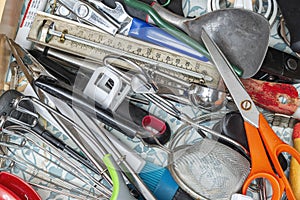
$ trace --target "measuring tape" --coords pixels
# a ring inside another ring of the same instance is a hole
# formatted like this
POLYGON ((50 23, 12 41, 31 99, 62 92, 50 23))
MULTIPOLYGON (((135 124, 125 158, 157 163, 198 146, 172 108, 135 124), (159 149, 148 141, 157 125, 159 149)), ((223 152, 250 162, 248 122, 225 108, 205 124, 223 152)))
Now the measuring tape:
POLYGON ((108 34, 96 28, 60 17, 41 12, 38 12, 36 17, 33 23, 27 39, 39 44, 64 51, 87 58, 98 61, 102 61, 104 57, 111 54, 124 56, 135 62, 142 67, 146 67, 153 66, 157 69, 186 81, 203 84, 209 87, 217 88, 220 78, 219 74, 214 66, 210 63, 202 61, 196 59, 182 54, 172 50, 155 45, 132 38, 117 34, 114 36, 108 34))

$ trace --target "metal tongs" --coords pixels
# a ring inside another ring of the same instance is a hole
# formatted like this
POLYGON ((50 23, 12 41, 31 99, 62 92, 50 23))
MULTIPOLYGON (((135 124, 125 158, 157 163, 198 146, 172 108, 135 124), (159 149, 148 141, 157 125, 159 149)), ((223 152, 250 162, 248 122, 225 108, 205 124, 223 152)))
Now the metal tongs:
MULTIPOLYGON (((117 173, 113 172, 113 174, 111 174, 112 182, 117 184, 121 187, 126 189, 115 192, 119 192, 119 194, 117 198, 128 199, 134 199, 127 190, 128 189, 124 182, 117 165, 113 159, 102 146, 100 142, 94 139, 95 137, 80 127, 70 119, 61 114, 59 111, 46 104, 42 102, 38 99, 33 97, 26 96, 22 96, 15 99, 13 105, 21 111, 31 114, 33 114, 23 109, 19 106, 21 102, 27 101, 31 102, 36 106, 43 109, 50 114, 50 117, 52 117, 61 129, 71 138, 87 157, 95 167, 98 173, 102 174, 103 168, 101 164, 102 160, 99 156, 103 155, 105 164, 110 168, 114 169, 117 173)), ((18 64, 21 68, 27 78, 30 85, 35 89, 35 83, 38 78, 42 75, 46 75, 45 77, 52 80, 58 80, 46 71, 47 70, 31 55, 24 49, 17 44, 12 40, 8 39, 9 44, 11 48, 13 54, 18 64)), ((122 165, 122 169, 127 172, 125 174, 129 176, 130 181, 133 183, 146 199, 156 199, 153 195, 135 173, 130 173, 133 171, 130 168, 124 169, 122 165)), ((40 91, 37 87, 36 91, 36 95, 40 98, 42 90, 40 91)), ((51 95, 49 99, 51 102, 51 95)), ((49 122, 50 120, 45 117, 49 122)), ((48 95, 45 92, 44 95, 48 95)))
MULTIPOLYGON (((84 166, 88 166, 93 172, 103 177, 109 186, 112 184, 112 187, 120 187, 122 190, 114 190, 112 191, 101 184, 91 175, 85 175, 91 180, 95 182, 93 187, 97 187, 101 191, 109 195, 116 196, 116 199, 124 199, 133 200, 134 198, 130 193, 123 179, 123 177, 118 165, 105 148, 102 143, 95 138, 91 133, 84 130, 70 119, 66 117, 59 112, 36 99, 35 97, 23 96, 15 90, 10 90, 1 95, 1 105, 7 105, 1 111, 0 126, 1 130, 10 133, 8 130, 22 130, 30 133, 40 138, 56 150, 63 150, 59 152, 72 158, 77 162, 84 166), (67 134, 83 152, 87 156, 88 160, 84 160, 78 156, 77 152, 68 147, 64 142, 56 138, 49 132, 45 129, 41 134, 40 131, 41 127, 36 128, 37 120, 37 114, 30 110, 32 106, 42 107, 52 113, 55 117, 60 119, 60 125, 64 127, 64 130, 67 134), (110 173, 109 177, 105 171, 105 165, 110 173), (18 129, 11 129, 11 126, 18 127, 18 129), (7 112, 7 116, 3 114, 7 112)), ((133 180, 137 181, 141 180, 136 175, 132 174, 133 180)), ((131 168, 128 167, 126 172, 132 172, 131 168)), ((148 192, 146 188, 143 192, 148 192)), ((139 182, 143 188, 143 184, 139 182)))

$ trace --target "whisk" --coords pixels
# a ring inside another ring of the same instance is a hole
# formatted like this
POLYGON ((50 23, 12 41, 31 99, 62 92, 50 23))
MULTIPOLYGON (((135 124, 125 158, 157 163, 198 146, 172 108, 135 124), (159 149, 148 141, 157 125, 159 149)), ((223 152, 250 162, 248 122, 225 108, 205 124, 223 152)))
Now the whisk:
MULTIPOLYGON (((48 192, 51 198, 66 196, 76 199, 109 199, 112 194, 112 187, 109 182, 113 181, 111 180, 107 181, 101 176, 85 168, 79 162, 60 152, 54 147, 34 132, 19 125, 12 125, 2 129, 1 138, 9 137, 9 141, 0 141, 0 149, 1 153, 0 157, 2 161, 1 171, 7 171, 19 176, 36 188, 38 192, 44 194, 48 192)), ((5 120, 3 116, 1 120, 5 120)))
MULTIPOLYGON (((44 105, 36 99, 34 101, 29 97, 23 96, 15 91, 8 91, 1 95, 1 106, 6 107, 1 109, 0 127, 2 132, 1 135, 1 152, 2 170, 11 171, 11 173, 21 173, 24 179, 36 187, 41 188, 52 193, 57 193, 78 199, 135 199, 130 193, 123 179, 122 173, 115 161, 99 141, 93 139, 91 134, 77 127, 82 133, 80 134, 72 129, 72 138, 88 159, 78 159, 80 155, 77 151, 68 147, 69 151, 64 151, 65 144, 46 130, 41 129, 38 125, 38 114, 31 110, 34 103, 44 105)), ((77 126, 68 119, 63 117, 57 111, 55 116, 60 117, 72 124, 63 123, 61 124, 70 134, 70 126, 76 127, 77 126)))

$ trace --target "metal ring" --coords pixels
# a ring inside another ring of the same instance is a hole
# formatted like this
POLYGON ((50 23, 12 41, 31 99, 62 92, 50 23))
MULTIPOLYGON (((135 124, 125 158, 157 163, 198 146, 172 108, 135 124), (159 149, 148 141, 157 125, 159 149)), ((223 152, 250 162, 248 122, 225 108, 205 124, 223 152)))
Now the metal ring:
MULTIPOLYGON (((277 15, 278 11, 278 6, 276 0, 267 0, 267 9, 263 16, 268 20, 271 27, 273 25, 277 15)), ((215 10, 221 9, 220 4, 221 1, 219 0, 208 0, 207 2, 207 6, 206 10, 207 12, 211 12, 215 10)), ((258 3, 257 11, 255 8, 254 11, 255 13, 261 14, 263 10, 263 0, 256 0, 258 3)))

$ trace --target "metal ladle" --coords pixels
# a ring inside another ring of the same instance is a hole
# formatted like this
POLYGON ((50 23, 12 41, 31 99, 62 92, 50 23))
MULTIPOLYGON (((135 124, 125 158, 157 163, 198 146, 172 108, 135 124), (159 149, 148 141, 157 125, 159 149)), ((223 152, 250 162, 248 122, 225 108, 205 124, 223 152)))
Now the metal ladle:
POLYGON ((203 45, 201 38, 201 29, 205 28, 216 43, 232 64, 243 70, 242 78, 249 78, 256 74, 262 63, 266 54, 269 41, 270 26, 267 19, 257 13, 244 9, 230 8, 232 9, 217 10, 203 15, 199 17, 190 19, 175 15, 175 14, 167 10, 157 3, 151 5, 160 15, 164 19, 185 32, 191 37, 203 45))

